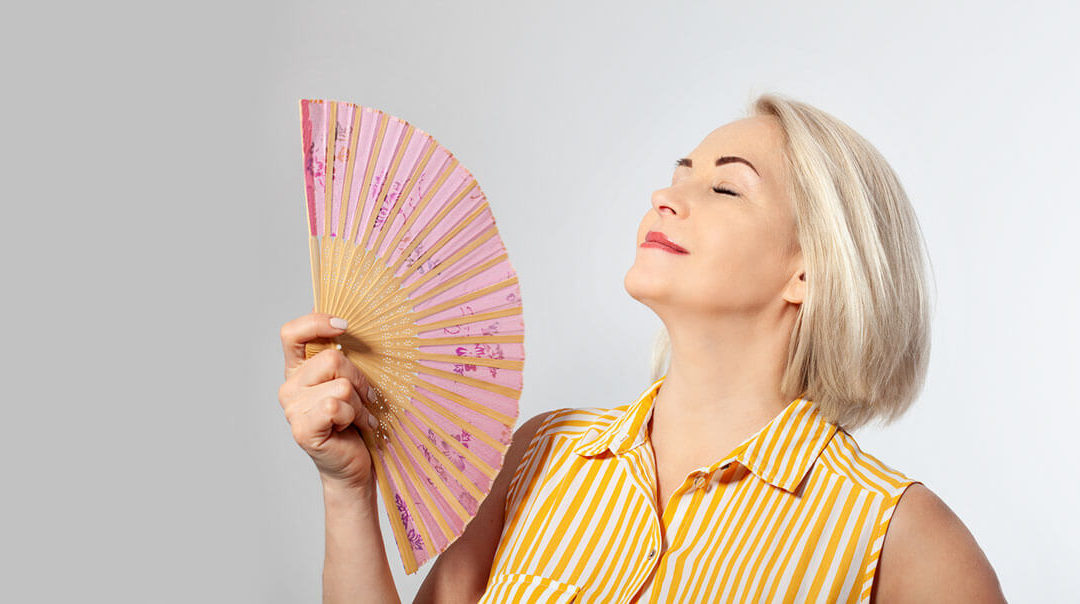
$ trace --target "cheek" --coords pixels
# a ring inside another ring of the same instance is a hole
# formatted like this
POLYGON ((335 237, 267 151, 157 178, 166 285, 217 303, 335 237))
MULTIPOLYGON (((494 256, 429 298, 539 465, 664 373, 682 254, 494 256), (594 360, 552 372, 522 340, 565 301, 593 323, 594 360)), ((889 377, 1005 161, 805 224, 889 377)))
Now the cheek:
POLYGON ((696 275, 705 288, 715 291, 736 288, 746 291, 774 287, 780 267, 778 259, 782 243, 774 233, 761 229, 726 229, 714 233, 709 245, 703 249, 695 264, 696 275))

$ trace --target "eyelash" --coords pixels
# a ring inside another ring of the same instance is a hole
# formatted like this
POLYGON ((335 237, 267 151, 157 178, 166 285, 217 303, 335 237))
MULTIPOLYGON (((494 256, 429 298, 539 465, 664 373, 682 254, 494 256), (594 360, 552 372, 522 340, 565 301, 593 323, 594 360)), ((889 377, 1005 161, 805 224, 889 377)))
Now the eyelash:
MULTIPOLYGON (((735 192, 728 189, 717 187, 713 187, 713 191, 719 194, 727 194, 733 196, 738 196, 738 193, 735 192)), ((682 166, 677 159, 674 165, 676 168, 682 166)))

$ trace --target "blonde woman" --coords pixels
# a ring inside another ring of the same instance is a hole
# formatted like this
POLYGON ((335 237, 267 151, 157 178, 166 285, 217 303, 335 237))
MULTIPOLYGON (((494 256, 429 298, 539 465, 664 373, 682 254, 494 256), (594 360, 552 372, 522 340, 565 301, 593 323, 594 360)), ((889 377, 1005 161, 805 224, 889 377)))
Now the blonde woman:
MULTIPOLYGON (((850 432, 874 419, 887 423, 905 412, 921 389, 928 359, 930 307, 924 248, 916 218, 899 180, 877 150, 848 126, 820 109, 777 95, 763 95, 753 102, 749 116, 716 129, 674 167, 671 184, 654 192, 636 233, 636 257, 624 280, 627 293, 656 312, 662 322, 652 383, 636 400, 615 407, 561 408, 534 417, 520 425, 493 488, 463 535, 435 561, 418 593, 417 602, 837 602, 1003 602, 995 572, 967 528, 929 488, 859 448, 850 432)), ((282 327, 287 379, 279 395, 296 440, 315 461, 323 480, 326 517, 324 600, 338 602, 398 602, 379 527, 370 459, 352 423, 367 431, 364 377, 336 351, 325 351, 303 363, 303 342, 341 333, 331 316, 312 313, 282 327)))

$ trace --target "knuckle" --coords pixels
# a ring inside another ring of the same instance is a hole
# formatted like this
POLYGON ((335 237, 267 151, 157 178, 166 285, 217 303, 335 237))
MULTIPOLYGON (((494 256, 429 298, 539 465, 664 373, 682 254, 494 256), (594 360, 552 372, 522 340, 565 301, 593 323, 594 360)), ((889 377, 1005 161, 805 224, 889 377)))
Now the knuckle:
POLYGON ((292 436, 297 443, 302 445, 308 441, 308 431, 301 423, 297 422, 292 424, 291 428, 292 436))
POLYGON ((337 360, 334 356, 341 353, 335 349, 328 348, 319 352, 312 357, 311 360, 317 360, 318 366, 325 369, 336 366, 337 360))
POLYGON ((333 416, 338 412, 340 403, 339 399, 333 398, 328 398, 323 401, 321 406, 324 412, 327 416, 333 416))
POLYGON ((340 366, 344 363, 347 362, 347 358, 342 351, 335 348, 327 348, 325 351, 333 364, 336 366, 340 366))
POLYGON ((343 400, 350 398, 353 390, 352 384, 347 378, 339 377, 331 381, 332 387, 331 385, 330 392, 335 398, 343 400))

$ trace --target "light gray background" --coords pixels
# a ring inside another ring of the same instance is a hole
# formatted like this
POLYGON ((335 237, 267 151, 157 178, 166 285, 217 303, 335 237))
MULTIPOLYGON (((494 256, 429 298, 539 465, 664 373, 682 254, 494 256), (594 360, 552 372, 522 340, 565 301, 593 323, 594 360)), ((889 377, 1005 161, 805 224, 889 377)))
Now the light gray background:
MULTIPOLYGON (((6 601, 213 602, 313 602, 319 599, 323 540, 321 494, 314 466, 293 441, 275 396, 281 379, 280 325, 312 307, 301 179, 298 98, 323 96, 375 106, 412 122, 445 143, 481 181, 521 280, 528 332, 522 419, 555 407, 623 404, 647 386, 648 349, 659 321, 624 292, 621 281, 634 256, 634 230, 653 190, 668 184, 672 164, 712 129, 741 115, 753 94, 772 90, 810 102, 844 119, 880 148, 901 176, 926 233, 937 285, 932 357, 925 392, 909 414, 889 428, 855 433, 862 447, 930 487, 958 513, 985 550, 1013 602, 1066 601, 1076 597, 1078 556, 1078 279, 1076 243, 1080 85, 1075 74, 1076 5, 1044 3, 876 3, 370 2, 329 2, 62 3, 6 8, 0 31, 4 67, 2 252, 4 281, 3 478, 0 597, 6 601)), ((401 596, 409 602, 430 565, 408 578, 383 526, 401 596)))

